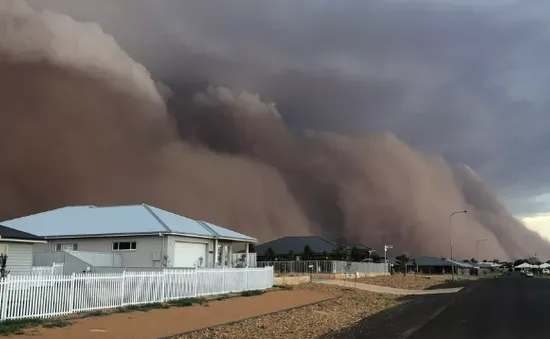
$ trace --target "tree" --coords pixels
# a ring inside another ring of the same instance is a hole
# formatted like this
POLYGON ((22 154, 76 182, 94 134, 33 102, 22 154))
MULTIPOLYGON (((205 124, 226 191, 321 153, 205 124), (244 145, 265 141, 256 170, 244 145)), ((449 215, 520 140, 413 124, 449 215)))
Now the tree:
POLYGON ((306 260, 312 260, 314 256, 314 253, 309 245, 310 244, 308 244, 304 246, 303 255, 303 259, 306 260))
POLYGON ((337 244, 333 251, 333 256, 334 256, 336 260, 346 260, 348 255, 347 254, 347 250, 345 245, 339 244, 338 246, 337 244))
POLYGON ((498 264, 499 263, 501 262, 497 259, 493 259, 493 262, 498 264))
POLYGON ((267 247, 269 248, 267 249, 264 256, 266 261, 273 261, 275 259, 275 255, 274 251, 271 247, 267 247))
POLYGON ((513 264, 514 267, 522 264, 527 262, 527 260, 525 259, 517 259, 519 260, 515 260, 513 264))
POLYGON ((375 263, 379 263, 383 260, 382 259, 379 254, 375 253, 372 253, 370 257, 373 261, 375 263))
POLYGON ((396 257, 395 256, 396 262, 396 268, 400 269, 400 270, 402 269, 404 274, 406 275, 407 269, 407 264, 409 261, 410 260, 408 256, 404 254, 403 254, 396 257))
POLYGON ((291 249, 288 253, 288 257, 290 261, 291 259, 291 261, 296 260, 296 253, 292 250, 291 249))
POLYGON ((6 278, 10 271, 6 269, 7 262, 8 256, 5 254, 0 254, 0 278, 6 278))
POLYGON ((353 246, 350 251, 350 257, 351 261, 357 262, 361 261, 361 255, 357 247, 355 246, 353 246))
POLYGON ((470 262, 475 263, 477 263, 477 260, 474 258, 473 257, 470 261, 470 262))
POLYGON ((535 257, 532 256, 528 258, 527 261, 528 263, 533 264, 537 264, 535 263, 539 260, 537 259, 539 258, 535 257))

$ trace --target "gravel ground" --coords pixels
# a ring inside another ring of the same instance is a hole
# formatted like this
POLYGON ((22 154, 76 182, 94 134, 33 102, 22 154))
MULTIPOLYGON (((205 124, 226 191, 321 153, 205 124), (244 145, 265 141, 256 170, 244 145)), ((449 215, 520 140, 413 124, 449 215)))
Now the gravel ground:
POLYGON ((355 279, 353 280, 360 283, 362 283, 396 288, 412 290, 420 290, 427 289, 433 286, 444 283, 439 279, 431 279, 430 277, 413 275, 409 274, 405 276, 402 274, 397 274, 393 275, 382 276, 372 277, 367 277, 355 279))
POLYGON ((331 293, 336 296, 336 299, 313 305, 247 320, 238 323, 211 328, 177 337, 183 339, 202 339, 207 338, 248 339, 257 338, 268 339, 293 338, 300 339, 314 338, 331 333, 336 333, 359 323, 364 318, 399 304, 396 296, 344 288, 337 286, 314 284, 307 284, 294 287, 298 289, 305 289, 331 293))

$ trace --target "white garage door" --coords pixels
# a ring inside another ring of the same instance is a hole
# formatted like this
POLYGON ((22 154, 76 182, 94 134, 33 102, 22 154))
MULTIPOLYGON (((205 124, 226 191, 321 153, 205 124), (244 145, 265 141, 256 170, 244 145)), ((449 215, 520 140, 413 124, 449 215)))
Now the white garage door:
POLYGON ((181 242, 175 242, 174 255, 174 267, 195 267, 198 262, 200 257, 204 258, 203 259, 203 267, 206 263, 206 255, 207 249, 206 244, 197 243, 181 242))

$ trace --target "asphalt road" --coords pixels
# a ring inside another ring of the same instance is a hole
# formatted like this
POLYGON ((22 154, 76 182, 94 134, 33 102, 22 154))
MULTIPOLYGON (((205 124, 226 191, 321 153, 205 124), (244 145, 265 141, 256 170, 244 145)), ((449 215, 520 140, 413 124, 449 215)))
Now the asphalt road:
POLYGON ((548 315, 550 311, 550 279, 544 278, 527 278, 518 274, 494 279, 487 279, 476 283, 476 287, 455 300, 442 312, 408 338, 409 339, 514 339, 532 339, 550 338, 550 319, 548 315))

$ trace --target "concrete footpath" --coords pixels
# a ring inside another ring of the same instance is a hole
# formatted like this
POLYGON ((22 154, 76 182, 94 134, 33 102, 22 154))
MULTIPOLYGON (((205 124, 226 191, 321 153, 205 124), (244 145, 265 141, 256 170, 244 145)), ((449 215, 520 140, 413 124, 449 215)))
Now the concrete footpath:
POLYGON ((463 287, 449 288, 440 289, 422 290, 412 290, 400 289, 382 286, 360 283, 355 282, 351 281, 339 280, 330 280, 314 280, 311 282, 316 283, 335 285, 351 288, 356 288, 361 290, 365 290, 377 293, 384 293, 396 295, 424 295, 445 294, 458 293, 463 287))
POLYGON ((227 323, 310 304, 330 299, 334 297, 331 293, 303 290, 289 290, 287 291, 273 291, 251 297, 238 297, 219 301, 213 300, 208 302, 207 307, 199 305, 188 307, 172 307, 168 309, 156 309, 145 312, 138 311, 77 319, 71 320, 70 326, 55 328, 49 328, 39 327, 27 329, 22 335, 14 335, 7 338, 28 339, 54 339, 65 338, 94 339, 147 339, 171 336, 181 333, 227 323))

